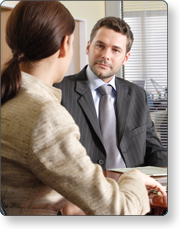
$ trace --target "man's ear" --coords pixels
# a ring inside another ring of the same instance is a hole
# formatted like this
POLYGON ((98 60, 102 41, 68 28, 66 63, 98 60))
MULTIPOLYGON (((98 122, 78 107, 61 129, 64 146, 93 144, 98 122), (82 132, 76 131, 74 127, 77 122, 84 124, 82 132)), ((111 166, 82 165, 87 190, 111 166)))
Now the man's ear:
POLYGON ((59 58, 64 58, 66 56, 68 48, 68 36, 66 35, 63 40, 61 47, 60 46, 59 58))
POLYGON ((128 52, 125 57, 124 61, 122 65, 126 65, 127 62, 130 56, 130 52, 128 52))
POLYGON ((88 56, 89 53, 90 41, 88 41, 86 48, 86 53, 88 56))

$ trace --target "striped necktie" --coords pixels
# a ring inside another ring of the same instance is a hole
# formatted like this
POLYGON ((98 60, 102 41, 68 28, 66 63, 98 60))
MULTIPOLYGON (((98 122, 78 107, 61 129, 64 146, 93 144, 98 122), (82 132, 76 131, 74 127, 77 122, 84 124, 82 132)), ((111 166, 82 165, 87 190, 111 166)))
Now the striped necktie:
POLYGON ((102 95, 101 97, 100 104, 100 123, 104 146, 106 150, 106 170, 116 168, 124 168, 126 167, 121 155, 117 146, 117 142, 116 123, 116 117, 113 102, 111 97, 112 87, 109 85, 104 85, 100 87, 99 88, 99 89, 102 95))

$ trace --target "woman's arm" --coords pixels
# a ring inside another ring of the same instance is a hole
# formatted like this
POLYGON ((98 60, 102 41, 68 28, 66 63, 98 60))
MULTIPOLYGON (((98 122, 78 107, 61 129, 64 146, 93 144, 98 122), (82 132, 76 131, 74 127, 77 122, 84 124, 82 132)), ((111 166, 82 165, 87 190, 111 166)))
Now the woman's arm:
POLYGON ((42 108, 36 121, 34 124, 34 131, 32 135, 32 142, 31 151, 28 156, 30 170, 43 182, 57 192, 64 196, 68 200, 79 207, 88 215, 131 215, 129 214, 138 215, 145 214, 150 211, 149 199, 145 185, 153 186, 149 182, 145 182, 137 172, 132 172, 122 175, 117 182, 109 178, 104 177, 102 169, 99 165, 93 164, 87 155, 85 150, 79 142, 80 135, 78 127, 75 124, 72 118, 64 108, 56 103, 46 103, 42 108))

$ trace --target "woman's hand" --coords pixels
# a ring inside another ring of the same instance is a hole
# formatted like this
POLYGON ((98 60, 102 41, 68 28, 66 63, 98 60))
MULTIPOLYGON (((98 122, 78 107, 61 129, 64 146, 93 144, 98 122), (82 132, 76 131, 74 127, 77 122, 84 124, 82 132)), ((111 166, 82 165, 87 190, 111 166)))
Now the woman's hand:
POLYGON ((161 192, 163 196, 167 196, 166 190, 165 192, 166 187, 164 187, 158 182, 154 179, 141 172, 137 170, 132 170, 135 172, 137 172, 143 181, 148 191, 149 190, 157 190, 161 192))
POLYGON ((83 211, 78 207, 72 203, 68 201, 67 202, 64 208, 62 209, 61 210, 62 215, 87 215, 83 212, 85 211, 83 211))

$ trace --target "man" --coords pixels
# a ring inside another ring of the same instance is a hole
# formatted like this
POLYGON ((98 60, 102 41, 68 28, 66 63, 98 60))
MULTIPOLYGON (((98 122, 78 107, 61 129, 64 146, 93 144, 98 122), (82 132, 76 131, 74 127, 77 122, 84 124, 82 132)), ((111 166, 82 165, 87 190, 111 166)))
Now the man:
POLYGON ((86 149, 88 154, 93 162, 101 165, 104 170, 114 168, 118 168, 144 166, 167 166, 167 151, 163 147, 154 129, 154 125, 151 120, 146 93, 143 89, 127 81, 116 77, 115 75, 122 66, 126 64, 130 56, 130 51, 133 41, 133 35, 129 26, 121 19, 113 17, 107 17, 98 21, 95 25, 91 33, 86 50, 89 60, 89 65, 84 67, 79 73, 71 76, 65 77, 63 81, 59 84, 54 85, 62 90, 62 103, 73 117, 80 129, 81 135, 81 142, 86 149), (109 112, 109 117, 107 114, 106 108, 110 102, 105 105, 107 101, 103 103, 103 87, 110 88, 110 93, 109 100, 113 104, 109 112), (111 121, 113 112, 115 112, 114 122, 111 121), (109 123, 110 127, 106 127, 109 123), (115 123, 115 131, 113 126, 115 123))

